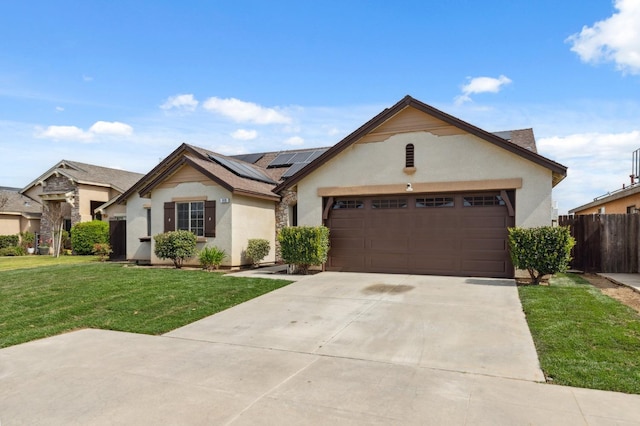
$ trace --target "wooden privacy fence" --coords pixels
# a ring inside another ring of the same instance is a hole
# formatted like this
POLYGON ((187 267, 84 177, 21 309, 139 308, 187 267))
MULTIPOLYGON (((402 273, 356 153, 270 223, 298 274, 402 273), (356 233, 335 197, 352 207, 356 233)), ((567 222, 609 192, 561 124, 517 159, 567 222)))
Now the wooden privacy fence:
POLYGON ((576 244, 572 252, 571 268, 588 272, 623 273, 637 273, 639 262, 640 214, 605 214, 601 215, 591 215, 559 216, 559 226, 570 226, 571 234, 576 239, 576 244))

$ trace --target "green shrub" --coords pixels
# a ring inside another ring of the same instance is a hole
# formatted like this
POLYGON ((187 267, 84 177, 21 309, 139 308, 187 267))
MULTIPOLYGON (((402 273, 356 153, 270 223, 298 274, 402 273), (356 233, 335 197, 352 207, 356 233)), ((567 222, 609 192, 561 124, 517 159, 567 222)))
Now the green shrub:
POLYGON ((201 250, 198 255, 200 264, 202 268, 209 271, 213 269, 219 269, 220 265, 227 255, 225 251, 215 246, 211 247, 206 247, 201 250))
POLYGON ((575 244, 575 240, 571 237, 569 227, 557 227, 546 226, 533 228, 509 228, 509 246, 511 258, 515 268, 529 271, 532 283, 538 284, 543 276, 567 270, 571 259, 570 253, 572 248, 575 244))
POLYGON ((300 227, 286 227, 281 230, 278 236, 282 257, 285 263, 296 265, 300 273, 304 274, 308 273, 309 266, 314 265, 320 265, 327 261, 329 246, 329 229, 323 226, 311 227, 302 226, 300 227))
POLYGON ((247 258, 249 259, 254 266, 258 266, 258 265, 268 254, 270 250, 270 245, 268 240, 264 239, 249 239, 248 242, 247 248, 245 253, 247 258))
POLYGON ((177 230, 155 235, 154 237, 155 243, 155 255, 162 259, 171 259, 177 269, 181 268, 185 260, 192 257, 196 254, 196 244, 197 240, 195 234, 186 230, 177 230))
POLYGON ((19 233, 20 239, 20 245, 25 249, 34 247, 35 243, 35 234, 29 231, 27 231, 19 233))
POLYGON ((14 247, 19 245, 19 235, 17 234, 15 235, 0 235, 0 249, 5 248, 14 247))
POLYGON ((0 248, 0 256, 22 256, 26 254, 26 252, 22 247, 18 246, 12 246, 10 247, 6 247, 0 248))
POLYGON ((109 242, 109 226, 107 222, 96 220, 93 221, 78 223, 73 226, 71 230, 71 239, 73 250, 77 255, 89 255, 93 254, 93 248, 95 244, 104 244, 109 242))
POLYGON ((99 260, 103 262, 107 260, 110 254, 113 252, 109 243, 96 243, 93 247, 93 253, 99 257, 99 260))

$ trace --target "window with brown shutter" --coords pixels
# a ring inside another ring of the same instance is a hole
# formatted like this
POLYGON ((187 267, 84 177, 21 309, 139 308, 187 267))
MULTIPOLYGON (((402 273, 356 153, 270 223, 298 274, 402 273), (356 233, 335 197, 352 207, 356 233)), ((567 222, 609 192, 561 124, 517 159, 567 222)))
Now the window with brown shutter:
POLYGON ((174 231, 178 229, 190 230, 198 236, 215 237, 216 223, 216 200, 211 201, 178 203, 170 202, 164 203, 164 232, 174 231), (176 204, 180 206, 178 217, 176 217, 176 204), (202 209, 204 203, 204 216, 202 209), (177 220, 178 226, 175 225, 177 220))
POLYGON ((204 229, 204 237, 215 237, 216 223, 216 200, 211 201, 205 201, 205 213, 204 220, 205 218, 204 229))
POLYGON ((169 232, 175 230, 175 202, 164 202, 164 232, 169 232))

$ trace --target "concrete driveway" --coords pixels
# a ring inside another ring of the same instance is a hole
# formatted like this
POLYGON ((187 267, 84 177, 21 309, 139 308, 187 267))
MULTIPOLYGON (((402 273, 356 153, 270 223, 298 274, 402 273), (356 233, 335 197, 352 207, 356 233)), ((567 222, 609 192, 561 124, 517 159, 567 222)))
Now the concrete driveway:
POLYGON ((370 274, 323 273, 299 281, 291 285, 162 336, 148 336, 98 330, 83 330, 0 350, 0 425, 24 424, 231 424, 235 425, 280 424, 640 424, 640 396, 545 385, 513 280, 370 274))

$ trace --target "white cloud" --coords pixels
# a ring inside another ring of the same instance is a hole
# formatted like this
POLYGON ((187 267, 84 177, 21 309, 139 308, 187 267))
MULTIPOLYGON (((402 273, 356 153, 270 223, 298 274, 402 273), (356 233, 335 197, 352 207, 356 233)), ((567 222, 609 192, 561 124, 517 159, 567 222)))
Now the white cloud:
POLYGON ((93 77, 89 76, 83 74, 82 77, 83 81, 88 82, 89 82, 93 81, 93 77))
POLYGON ((640 131, 636 130, 623 133, 577 133, 562 137, 558 136, 538 139, 537 144, 538 150, 541 154, 568 167, 568 177, 554 189, 554 199, 559 202, 561 206, 560 211, 565 213, 569 210, 592 201, 596 197, 621 188, 623 184, 630 184, 629 175, 632 169, 632 152, 640 147, 640 131))
POLYGON ((218 145, 213 148, 214 151, 220 153, 224 155, 237 155, 246 154, 250 152, 243 146, 223 145, 218 145))
POLYGON ((90 142, 98 135, 125 136, 130 136, 133 132, 133 128, 125 123, 115 122, 97 121, 86 131, 76 126, 48 126, 45 130, 39 129, 36 133, 36 137, 41 138, 54 140, 90 142))
POLYGON ((242 101, 234 98, 222 99, 215 97, 211 97, 204 102, 203 107, 208 111, 219 114, 232 119, 237 122, 249 122, 259 124, 285 124, 291 122, 291 118, 279 111, 273 108, 268 108, 249 102, 242 101))
POLYGON ((176 109, 186 111, 194 111, 197 107, 200 102, 195 99, 193 94, 179 94, 181 95, 171 96, 159 107, 165 110, 176 109))
POLYGON ((614 6, 619 11, 605 20, 599 21, 590 27, 584 26, 580 33, 572 34, 566 41, 572 44, 571 50, 579 55, 582 61, 589 63, 614 62, 619 70, 633 74, 640 74, 640 0, 616 0, 614 6))
POLYGON ((294 136, 289 138, 284 141, 284 144, 288 145, 295 146, 303 145, 305 141, 304 140, 304 139, 298 136, 294 136))
POLYGON ((234 139, 241 140, 252 140, 258 137, 258 132, 255 130, 251 130, 239 129, 230 134, 234 139))
POLYGON ((475 78, 468 77, 468 83, 462 86, 462 94, 455 98, 456 105, 459 105, 465 102, 471 101, 470 94, 491 93, 497 93, 501 90, 503 86, 512 82, 512 80, 502 74, 498 78, 486 77, 473 77, 475 78))
POLYGON ((124 123, 118 122, 114 122, 98 121, 90 127, 89 132, 96 134, 103 134, 121 136, 130 136, 133 132, 133 128, 129 125, 124 123))
POLYGON ((57 112, 61 112, 64 111, 64 108, 60 106, 56 106, 56 108, 55 108, 57 112))
POLYGON ((47 138, 55 140, 82 141, 90 141, 93 137, 93 135, 84 131, 80 128, 75 126, 49 126, 44 130, 42 130, 37 133, 37 137, 43 138, 47 138))

